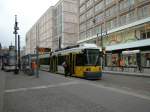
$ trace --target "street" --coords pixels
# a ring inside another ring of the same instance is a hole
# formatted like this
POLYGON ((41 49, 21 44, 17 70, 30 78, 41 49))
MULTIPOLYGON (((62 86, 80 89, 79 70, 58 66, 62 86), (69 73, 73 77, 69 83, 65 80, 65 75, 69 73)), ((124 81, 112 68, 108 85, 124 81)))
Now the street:
POLYGON ((102 80, 96 80, 92 81, 73 77, 65 77, 62 75, 54 74, 46 72, 40 71, 40 78, 36 78, 35 76, 28 76, 22 73, 18 75, 14 75, 13 73, 0 71, 0 75, 5 75, 5 81, 4 90, 0 90, 4 92, 3 101, 3 112, 150 112, 150 78, 137 77, 131 76, 123 76, 119 75, 103 74, 102 80))

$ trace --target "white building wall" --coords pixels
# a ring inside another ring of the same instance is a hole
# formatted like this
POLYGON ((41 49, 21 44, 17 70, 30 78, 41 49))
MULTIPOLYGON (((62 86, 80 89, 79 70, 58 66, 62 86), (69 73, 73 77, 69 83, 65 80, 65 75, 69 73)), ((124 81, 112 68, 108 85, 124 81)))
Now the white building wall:
POLYGON ((26 36, 31 39, 29 43, 29 39, 27 39, 28 41, 26 42, 27 48, 26 46, 27 53, 34 53, 34 50, 37 44, 40 47, 45 47, 52 48, 52 50, 55 50, 59 48, 59 39, 61 43, 61 47, 65 47, 67 46, 76 44, 78 37, 78 1, 80 0, 60 0, 56 5, 49 8, 40 18, 35 24, 29 31, 26 36))
POLYGON ((36 46, 50 48, 52 48, 52 44, 53 28, 53 13, 52 15, 54 7, 50 7, 40 18, 35 24, 29 31, 26 36, 26 37, 28 41, 26 43, 26 54, 32 53, 31 54, 35 52, 35 50, 36 46), (31 39, 28 39, 29 38, 31 39))

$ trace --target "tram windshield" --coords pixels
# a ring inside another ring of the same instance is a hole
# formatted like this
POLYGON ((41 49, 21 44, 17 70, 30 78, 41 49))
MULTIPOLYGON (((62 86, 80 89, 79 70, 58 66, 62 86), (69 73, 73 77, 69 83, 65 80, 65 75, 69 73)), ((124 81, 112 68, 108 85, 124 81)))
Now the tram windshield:
POLYGON ((100 63, 100 59, 98 60, 98 58, 100 54, 99 49, 87 49, 86 52, 86 65, 95 65, 96 62, 97 64, 97 59, 98 61, 98 66, 100 63))

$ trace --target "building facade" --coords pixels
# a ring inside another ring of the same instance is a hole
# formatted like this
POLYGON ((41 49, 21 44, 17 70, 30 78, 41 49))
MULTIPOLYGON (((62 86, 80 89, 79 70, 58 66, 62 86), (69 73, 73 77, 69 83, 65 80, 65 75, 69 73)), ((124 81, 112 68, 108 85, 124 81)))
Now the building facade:
POLYGON ((106 52, 104 59, 104 61, 105 69, 108 70, 136 72, 146 72, 150 73, 150 0, 80 0, 79 5, 79 39, 78 43, 86 43, 84 42, 94 43, 105 48, 106 52))
POLYGON ((55 49, 57 49, 72 45, 75 45, 77 43, 78 37, 79 28, 78 13, 78 4, 79 0, 62 0, 58 2, 55 6, 55 18, 56 16, 54 28, 56 30, 54 30, 53 47, 55 49))
POLYGON ((32 27, 26 34, 26 54, 33 54, 35 51, 36 46, 41 47, 50 48, 53 50, 54 50, 71 45, 73 45, 77 43, 78 37, 79 27, 78 29, 79 24, 78 19, 78 0, 60 0, 55 6, 51 6, 40 18, 32 27))
POLYGON ((53 32, 54 28, 53 30, 54 22, 54 10, 55 10, 53 6, 49 8, 39 19, 26 34, 26 54, 31 54, 35 53, 35 50, 36 46, 50 48, 52 47, 52 42, 53 32))

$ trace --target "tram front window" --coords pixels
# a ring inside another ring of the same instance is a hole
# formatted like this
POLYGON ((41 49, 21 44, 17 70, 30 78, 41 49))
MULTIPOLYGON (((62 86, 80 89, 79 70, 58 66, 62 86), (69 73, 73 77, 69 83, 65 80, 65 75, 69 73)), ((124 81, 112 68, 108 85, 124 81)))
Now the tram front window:
POLYGON ((86 58, 87 56, 86 63, 88 65, 95 65, 97 62, 98 60, 98 66, 100 63, 100 59, 98 59, 98 58, 100 54, 99 50, 97 49, 89 49, 87 50, 86 51, 86 58))

